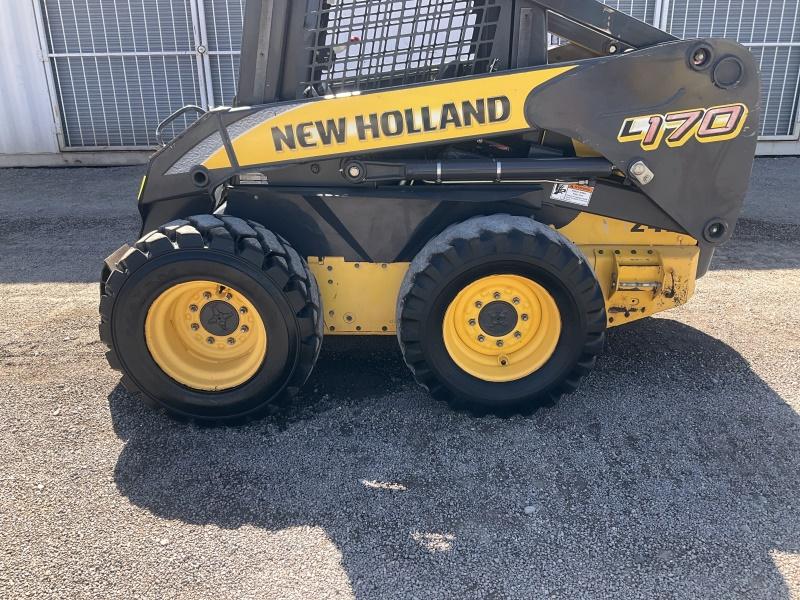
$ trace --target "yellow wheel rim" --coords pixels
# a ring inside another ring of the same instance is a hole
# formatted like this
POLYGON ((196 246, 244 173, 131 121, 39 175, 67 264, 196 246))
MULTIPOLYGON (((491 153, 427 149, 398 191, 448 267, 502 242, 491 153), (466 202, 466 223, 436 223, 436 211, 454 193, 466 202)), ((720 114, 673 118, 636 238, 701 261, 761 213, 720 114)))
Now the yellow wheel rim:
POLYGON ((559 340, 562 326, 559 309, 551 294, 543 287, 531 279, 515 275, 492 275, 475 281, 460 291, 446 311, 443 323, 443 337, 446 348, 453 361, 464 371, 482 380, 493 382, 507 382, 521 379, 540 369, 551 358, 559 340))
POLYGON ((192 389, 206 391, 222 391, 242 385, 252 378, 263 363, 266 356, 268 341, 267 331, 260 315, 251 302, 237 290, 216 282, 199 280, 178 284, 164 291, 150 306, 145 323, 145 336, 148 349, 155 362, 172 379, 192 389))

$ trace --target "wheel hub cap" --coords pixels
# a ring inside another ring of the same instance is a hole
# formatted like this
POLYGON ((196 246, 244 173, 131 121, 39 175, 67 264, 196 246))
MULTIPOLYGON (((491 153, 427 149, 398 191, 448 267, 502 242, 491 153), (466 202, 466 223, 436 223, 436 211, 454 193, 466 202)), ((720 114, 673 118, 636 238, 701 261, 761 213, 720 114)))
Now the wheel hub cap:
POLYGON ((519 317, 512 304, 502 301, 493 301, 481 309, 478 318, 478 322, 482 330, 489 335, 495 337, 501 337, 505 336, 514 330, 518 322, 519 317))
POLYGON ((494 382, 506 382, 521 379, 540 369, 552 357, 559 340, 562 326, 558 307, 553 297, 543 286, 528 278, 516 275, 492 275, 474 281, 459 292, 448 307, 443 324, 443 339, 449 355, 461 369, 482 380, 494 382))
POLYGON ((228 336, 236 332, 239 324, 239 318, 237 310, 228 302, 220 300, 213 300, 204 305, 200 313, 200 323, 206 331, 217 336, 228 336))
POLYGON ((203 391, 222 391, 240 386, 250 380, 258 371, 266 358, 268 343, 267 331, 261 316, 248 298, 238 291, 221 283, 210 281, 190 281, 172 286, 160 294, 149 308, 145 323, 145 338, 150 355, 162 371, 176 381, 190 388, 203 391))

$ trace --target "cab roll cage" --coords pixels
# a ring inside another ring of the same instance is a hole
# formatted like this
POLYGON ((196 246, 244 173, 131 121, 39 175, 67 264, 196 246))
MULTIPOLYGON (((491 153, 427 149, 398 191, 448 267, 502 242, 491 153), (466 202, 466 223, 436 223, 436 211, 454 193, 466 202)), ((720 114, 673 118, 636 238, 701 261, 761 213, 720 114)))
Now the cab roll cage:
MULTIPOLYGON (((478 14, 477 23, 492 15, 491 27, 478 34, 479 27, 473 27, 473 34, 482 36, 471 40, 480 58, 469 72, 454 72, 454 76, 535 66, 556 62, 616 54, 676 40, 673 36, 610 7, 591 0, 472 0, 471 13, 478 14), (557 49, 550 48, 550 34, 571 42, 557 49)), ((319 73, 313 70, 331 59, 332 47, 336 42, 327 30, 328 20, 341 4, 331 5, 325 0, 248 0, 245 12, 237 106, 248 106, 302 98, 314 82, 319 82, 319 73)), ((466 3, 449 0, 417 0, 427 6, 438 3, 435 9, 447 18, 445 6, 449 4, 452 12, 466 3)), ((396 72, 403 80, 386 76, 373 88, 409 83, 407 67, 396 72)), ((369 18, 379 17, 384 0, 374 0, 375 14, 370 13, 369 18)), ((357 73, 348 83, 348 91, 361 88, 357 73)), ((368 0, 355 0, 353 4, 371 11, 368 0)), ((398 50, 389 44, 380 50, 382 54, 398 50)))

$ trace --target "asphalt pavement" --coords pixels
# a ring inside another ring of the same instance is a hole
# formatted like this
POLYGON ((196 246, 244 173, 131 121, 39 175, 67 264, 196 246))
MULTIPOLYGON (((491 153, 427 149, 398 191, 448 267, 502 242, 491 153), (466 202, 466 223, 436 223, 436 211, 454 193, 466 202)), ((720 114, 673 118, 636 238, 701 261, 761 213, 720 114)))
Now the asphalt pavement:
POLYGON ((742 223, 734 240, 720 250, 690 305, 613 331, 605 354, 580 389, 556 406, 529 417, 476 419, 449 411, 412 382, 393 338, 327 339, 314 374, 294 405, 279 415, 240 428, 203 428, 173 421, 138 404, 119 385, 119 375, 107 367, 97 335, 97 279, 103 257, 136 235, 138 222, 133 198, 143 169, 0 170, 0 458, 0 598, 128 598, 800 598, 800 260, 800 159, 759 159, 742 223))

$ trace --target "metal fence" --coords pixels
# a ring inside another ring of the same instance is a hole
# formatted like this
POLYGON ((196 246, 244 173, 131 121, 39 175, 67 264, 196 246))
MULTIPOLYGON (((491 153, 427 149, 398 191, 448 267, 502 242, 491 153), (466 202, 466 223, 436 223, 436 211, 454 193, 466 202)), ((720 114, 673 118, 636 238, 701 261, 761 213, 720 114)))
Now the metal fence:
MULTIPOLYGON (((64 149, 101 148, 141 148, 155 145, 154 131, 158 122, 182 106, 193 103, 206 108, 231 103, 236 93, 241 31, 245 0, 35 0, 39 12, 43 43, 52 66, 51 82, 60 112, 61 124, 60 143, 64 149)), ((763 111, 761 135, 763 140, 797 140, 800 135, 797 98, 800 93, 800 0, 604 0, 608 5, 660 27, 680 37, 714 36, 735 38, 750 48, 761 65, 763 84, 763 111)), ((186 126, 186 120, 175 123, 178 129, 186 126)))
POLYGON ((746 45, 757 58, 762 75, 762 112, 761 135, 763 140, 797 140, 800 133, 800 124, 798 120, 798 94, 800 90, 800 29, 798 25, 800 0, 729 0, 713 2, 708 0, 671 0, 664 5, 664 28, 680 38, 705 37, 731 37, 746 45))
MULTIPOLYGON (((57 94, 60 111, 62 145, 66 148, 149 148, 155 144, 154 130, 157 124, 182 105, 195 104, 206 108, 233 101, 238 75, 238 59, 244 0, 41 0, 41 17, 44 40, 52 66, 52 86, 57 94)), ((185 120, 177 126, 187 126, 185 120)))
POLYGON ((199 14, 204 17, 204 25, 201 21, 201 30, 205 31, 206 45, 208 49, 207 56, 207 67, 204 74, 205 79, 208 83, 209 106, 231 105, 236 94, 239 72, 239 59, 245 0, 199 0, 199 14))
POLYGON ((659 14, 660 0, 600 0, 605 4, 613 8, 626 13, 642 21, 652 24, 656 23, 657 15, 659 14))

